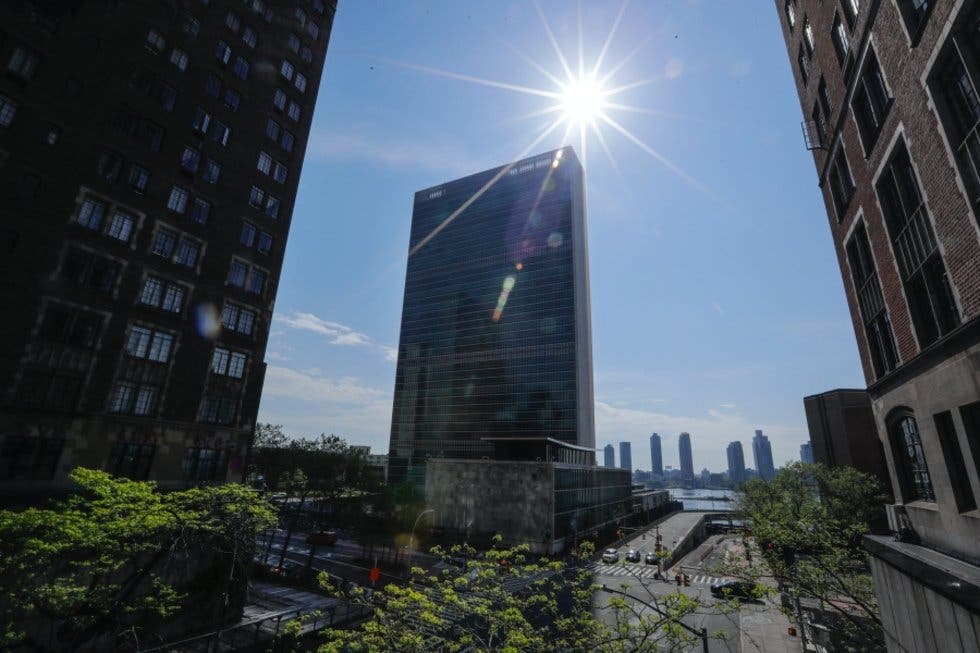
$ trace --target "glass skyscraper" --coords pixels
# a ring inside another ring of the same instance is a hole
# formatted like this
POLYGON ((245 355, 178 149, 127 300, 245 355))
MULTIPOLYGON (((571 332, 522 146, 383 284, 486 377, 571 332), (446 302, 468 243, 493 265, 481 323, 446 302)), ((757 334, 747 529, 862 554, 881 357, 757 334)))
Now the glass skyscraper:
POLYGON ((429 458, 481 458, 492 455, 493 445, 486 438, 550 438, 594 450, 594 426, 584 185, 582 168, 572 148, 566 147, 420 191, 415 194, 398 356, 389 457, 389 483, 424 484, 425 466, 429 458))

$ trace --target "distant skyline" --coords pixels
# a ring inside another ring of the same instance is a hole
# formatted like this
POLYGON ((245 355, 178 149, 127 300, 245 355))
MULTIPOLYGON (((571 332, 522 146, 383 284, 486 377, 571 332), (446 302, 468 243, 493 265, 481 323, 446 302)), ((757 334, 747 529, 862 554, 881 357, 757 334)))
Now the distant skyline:
MULTIPOLYGON (((770 3, 630 3, 603 57, 603 71, 619 67, 609 84, 632 87, 615 98, 637 109, 612 116, 647 149, 613 128, 603 131, 609 156, 594 137, 583 152, 578 138, 552 133, 535 148, 536 153, 569 143, 586 163, 597 445, 631 441, 634 467, 650 469, 649 433, 661 433, 665 464, 677 465, 676 437, 685 430, 691 434, 697 468, 725 469, 727 443, 737 438, 747 445, 755 428, 769 433, 776 465, 796 458, 807 435, 802 398, 836 387, 865 387, 839 270, 812 161, 800 134, 801 113, 775 7, 770 3)), ((280 423, 294 436, 334 433, 381 454, 387 450, 413 196, 417 190, 514 160, 553 117, 540 115, 554 100, 463 80, 465 76, 528 88, 550 87, 552 82, 529 59, 553 76, 563 69, 533 3, 386 3, 365 1, 340 3, 328 52, 271 327, 260 421, 280 423), (431 73, 437 67, 456 77, 431 73)), ((541 9, 566 59, 576 66, 580 22, 585 63, 596 61, 619 11, 620 3, 575 3, 541 0, 541 9)))

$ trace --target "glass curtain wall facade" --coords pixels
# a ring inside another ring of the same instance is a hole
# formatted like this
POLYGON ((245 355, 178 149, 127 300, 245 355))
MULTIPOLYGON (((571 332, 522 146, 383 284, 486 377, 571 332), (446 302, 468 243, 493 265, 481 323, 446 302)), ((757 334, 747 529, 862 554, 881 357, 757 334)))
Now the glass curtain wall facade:
POLYGON ((583 173, 570 146, 415 193, 394 396, 388 482, 424 485, 425 463, 430 458, 479 458, 492 455, 492 446, 481 438, 502 437, 543 437, 594 448, 594 432, 583 173))

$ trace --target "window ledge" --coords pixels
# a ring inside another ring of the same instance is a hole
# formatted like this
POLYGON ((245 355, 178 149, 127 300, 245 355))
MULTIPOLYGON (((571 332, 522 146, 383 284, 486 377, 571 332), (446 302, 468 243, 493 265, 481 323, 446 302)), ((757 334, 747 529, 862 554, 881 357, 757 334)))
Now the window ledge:
POLYGON ((906 509, 917 509, 926 510, 934 512, 939 512, 940 509, 938 505, 935 501, 917 500, 903 504, 906 509))

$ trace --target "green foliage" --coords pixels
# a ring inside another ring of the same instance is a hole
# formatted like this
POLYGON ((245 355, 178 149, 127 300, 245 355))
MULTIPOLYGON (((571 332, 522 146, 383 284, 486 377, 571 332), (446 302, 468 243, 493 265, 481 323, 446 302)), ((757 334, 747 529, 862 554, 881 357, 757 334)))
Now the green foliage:
MULTIPOLYGON (((697 600, 680 592, 658 597, 633 587, 648 605, 615 595, 597 607, 599 587, 594 584, 592 574, 582 565, 569 566, 562 562, 531 556, 527 546, 501 547, 499 538, 495 538, 495 548, 481 553, 466 545, 432 549, 448 563, 465 558, 466 567, 450 566, 438 572, 413 567, 408 584, 390 584, 369 598, 366 590, 354 586, 344 597, 352 603, 370 608, 372 615, 353 630, 328 630, 320 653, 391 651, 408 652, 526 652, 595 651, 602 653, 646 652, 687 649, 698 638, 679 625, 680 620, 701 607, 697 600)), ((587 562, 594 552, 590 543, 582 544, 579 563, 587 562)), ((325 574, 319 578, 323 587, 335 595, 341 595, 340 589, 331 585, 325 574)))
MULTIPOLYGON (((80 649, 92 642, 120 637, 126 632, 131 639, 139 638, 141 625, 172 617, 183 608, 186 595, 171 579, 179 577, 195 564, 217 558, 226 561, 221 575, 230 582, 235 577, 242 583, 244 566, 250 561, 257 533, 273 523, 273 509, 241 485, 232 484, 167 493, 157 491, 153 483, 116 478, 102 471, 78 468, 70 475, 81 491, 48 508, 31 508, 17 512, 0 510, 0 615, 6 644, 17 641, 40 650, 80 649), (46 623, 57 630, 54 643, 35 632, 46 623)), ((113 646, 124 647, 121 639, 113 646)))
POLYGON ((780 583, 791 599, 814 603, 836 615, 840 630, 838 634, 844 645, 858 649, 883 641, 877 602, 862 539, 870 530, 870 523, 882 513, 886 498, 876 478, 854 469, 795 463, 784 468, 769 482, 753 479, 744 484, 737 510, 751 529, 752 541, 745 540, 747 560, 731 560, 722 572, 752 579, 770 576, 780 583))

